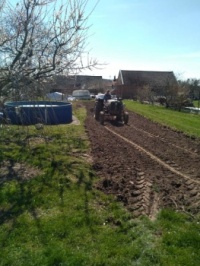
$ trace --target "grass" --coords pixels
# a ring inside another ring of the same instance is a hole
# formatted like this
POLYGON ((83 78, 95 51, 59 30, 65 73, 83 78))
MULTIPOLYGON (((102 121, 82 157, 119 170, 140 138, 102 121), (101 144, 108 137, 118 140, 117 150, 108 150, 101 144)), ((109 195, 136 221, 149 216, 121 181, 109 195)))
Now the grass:
POLYGON ((173 129, 183 132, 188 135, 193 136, 200 138, 200 116, 195 114, 180 112, 169 109, 166 109, 165 107, 153 105, 142 104, 138 102, 130 100, 125 100, 124 102, 126 106, 126 108, 137 113, 142 115, 153 121, 157 122, 170 127, 173 129))
POLYGON ((198 108, 200 107, 200 100, 197 100, 193 101, 194 106, 198 108))
POLYGON ((70 265, 74 266, 85 265, 170 265, 176 265, 193 266, 200 265, 200 233, 199 216, 193 217, 170 210, 162 210, 154 222, 145 217, 133 219, 132 215, 110 196, 105 195, 92 187, 98 179, 85 155, 88 151, 90 145, 84 130, 83 122, 86 115, 85 108, 73 106, 74 112, 80 121, 80 125, 45 126, 44 130, 39 132, 33 127, 4 126, 0 128, 0 149, 1 153, 0 160, 1 165, 0 182, 0 265, 23 265, 70 265), (21 169, 17 167, 17 163, 26 166, 21 169), (8 170, 2 166, 9 162, 8 170))

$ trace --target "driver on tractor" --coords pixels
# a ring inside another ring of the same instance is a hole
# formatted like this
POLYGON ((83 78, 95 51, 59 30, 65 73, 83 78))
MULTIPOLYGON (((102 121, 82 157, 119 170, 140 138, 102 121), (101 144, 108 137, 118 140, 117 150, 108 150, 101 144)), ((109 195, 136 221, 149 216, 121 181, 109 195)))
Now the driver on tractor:
POLYGON ((110 98, 111 100, 111 95, 109 90, 108 89, 104 95, 104 100, 105 104, 110 98))

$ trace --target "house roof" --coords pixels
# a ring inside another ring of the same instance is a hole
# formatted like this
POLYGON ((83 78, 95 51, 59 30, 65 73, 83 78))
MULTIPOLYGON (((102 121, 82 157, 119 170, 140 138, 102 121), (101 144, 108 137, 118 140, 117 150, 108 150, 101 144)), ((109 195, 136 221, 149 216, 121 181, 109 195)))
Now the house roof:
POLYGON ((146 85, 163 86, 170 83, 170 84, 175 83, 176 83, 176 79, 173 72, 157 71, 142 71, 124 70, 120 70, 118 79, 120 79, 123 86, 124 85, 130 85, 134 84, 141 85, 146 85))
POLYGON ((88 82, 100 81, 102 80, 102 76, 97 76, 81 75, 76 75, 75 78, 75 82, 76 86, 79 86, 83 84, 90 83, 88 82))

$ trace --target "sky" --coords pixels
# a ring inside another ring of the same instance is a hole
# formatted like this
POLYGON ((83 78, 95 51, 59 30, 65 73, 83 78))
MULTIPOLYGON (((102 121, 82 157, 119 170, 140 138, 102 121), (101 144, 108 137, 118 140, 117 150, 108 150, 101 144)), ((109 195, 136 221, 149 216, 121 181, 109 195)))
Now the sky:
MULTIPOLYGON (((200 80, 200 0, 99 0, 98 4, 89 18, 88 24, 91 25, 88 37, 88 48, 90 57, 95 58, 102 64, 101 69, 88 70, 81 74, 100 75, 104 78, 112 79, 118 76, 119 70, 135 70, 158 71, 173 71, 177 78, 184 80, 188 78, 196 78, 200 80)), ((86 11, 90 11, 96 0, 89 0, 86 11)))

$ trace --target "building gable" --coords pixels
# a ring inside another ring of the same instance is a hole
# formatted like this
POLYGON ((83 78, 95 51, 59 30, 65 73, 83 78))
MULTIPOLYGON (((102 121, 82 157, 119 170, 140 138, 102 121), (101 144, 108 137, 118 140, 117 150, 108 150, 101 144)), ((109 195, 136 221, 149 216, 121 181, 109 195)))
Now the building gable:
POLYGON ((113 86, 116 93, 120 95, 123 98, 136 98, 139 91, 148 88, 157 95, 162 95, 169 86, 172 86, 177 84, 177 82, 173 72, 171 71, 168 72, 164 71, 140 71, 124 70, 120 70, 119 72, 118 79, 114 82, 113 86))
POLYGON ((118 79, 119 83, 117 84, 126 85, 135 85, 137 86, 148 85, 152 87, 157 87, 169 85, 176 83, 176 79, 173 72, 155 71, 138 71, 124 70, 120 70, 119 73, 118 79))

